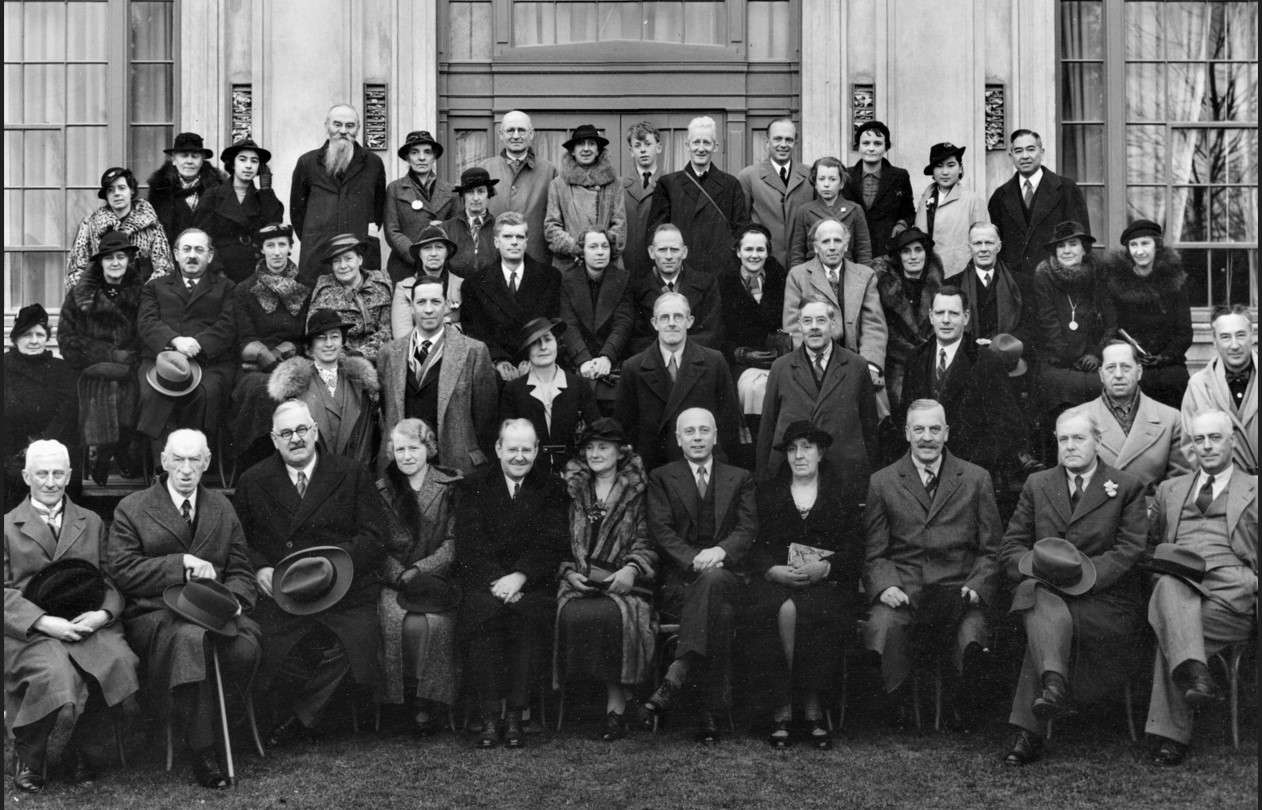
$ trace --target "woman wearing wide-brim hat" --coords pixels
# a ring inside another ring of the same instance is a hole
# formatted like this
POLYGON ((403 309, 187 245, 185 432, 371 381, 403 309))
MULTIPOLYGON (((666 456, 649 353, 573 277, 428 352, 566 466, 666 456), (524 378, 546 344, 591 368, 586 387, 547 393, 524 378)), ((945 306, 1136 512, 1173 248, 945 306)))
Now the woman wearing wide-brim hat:
POLYGON ((460 208, 460 201, 451 183, 437 176, 437 163, 445 149, 426 129, 409 133, 397 153, 407 166, 405 175, 387 185, 383 232, 391 250, 386 269, 391 281, 397 284, 416 270, 415 256, 411 250, 419 234, 432 223, 445 221, 455 216, 460 208))
POLYGON ((452 260, 458 253, 458 246, 448 235, 446 226, 457 224, 436 222, 423 228, 410 249, 413 260, 414 273, 396 282, 391 307, 392 334, 395 340, 404 337, 412 331, 414 324, 412 292, 416 284, 423 279, 435 280, 442 285, 449 311, 445 323, 459 324, 463 300, 462 289, 464 279, 452 271, 452 260))
POLYGON ((1162 226, 1153 220, 1139 219, 1129 224, 1120 236, 1121 249, 1111 251, 1104 257, 1102 269, 1120 330, 1124 330, 1143 350, 1138 356, 1144 370, 1139 385, 1144 393, 1161 403, 1179 410, 1189 381, 1185 355, 1194 341, 1190 303, 1186 285, 1187 277, 1178 251, 1166 245, 1162 226))
POLYGON ((625 202, 620 179, 606 151, 609 142, 592 124, 583 124, 573 130, 570 138, 561 145, 565 150, 557 177, 550 182, 544 224, 545 236, 552 254, 567 260, 564 264, 572 265, 582 258, 581 234, 590 229, 604 230, 609 234, 613 256, 617 260, 626 244, 626 221, 625 202))
POLYGON ((1066 221, 1057 224, 1046 246, 1048 256, 1036 267, 1034 285, 1038 317, 1037 348, 1040 360, 1037 378, 1044 405, 1052 419, 1060 410, 1092 400, 1101 395, 1102 383, 1098 372, 1104 345, 1118 334, 1116 317, 1103 275, 1091 247, 1095 240, 1079 222, 1066 221))
POLYGON ((923 231, 914 226, 892 237, 888 254, 875 258, 869 267, 874 271, 889 334, 886 351, 885 379, 893 410, 897 412, 902 401, 901 390, 907 361, 922 342, 933 335, 930 319, 933 299, 944 280, 942 263, 934 250, 934 241, 923 231))
POLYGON ((118 166, 107 169, 101 176, 97 196, 104 204, 87 215, 79 225, 66 261, 66 289, 72 288, 89 265, 92 256, 98 252, 101 238, 109 231, 121 231, 137 247, 144 279, 162 276, 175 272, 172 250, 155 210, 148 201, 138 198, 138 181, 130 169, 118 166))
POLYGON ((529 371, 505 384, 500 397, 500 420, 524 418, 532 422, 539 440, 540 454, 536 463, 554 474, 573 454, 578 431, 598 418, 600 414, 589 382, 559 365, 561 338, 567 327, 562 319, 540 317, 530 321, 521 328, 518 338, 518 360, 528 361, 529 371))
POLYGON ((496 218, 489 208, 489 200, 496 196, 496 186, 500 182, 499 178, 492 178, 487 169, 479 166, 466 169, 462 172, 460 183, 453 188, 460 198, 459 209, 453 218, 443 223, 447 235, 455 242, 457 249, 455 259, 449 258, 452 272, 463 278, 470 278, 486 266, 498 261, 499 255, 494 245, 494 229, 496 218))
POLYGON ((922 172, 934 180, 924 191, 917 206, 915 226, 929 235, 935 244, 935 249, 943 267, 944 278, 949 278, 963 271, 972 258, 968 233, 972 223, 989 221, 986 200, 979 194, 970 189, 965 179, 964 162, 966 147, 944 142, 932 145, 928 162, 922 172))
POLYGON ((284 206, 271 188, 271 173, 267 166, 272 154, 248 138, 235 143, 221 152, 221 160, 231 179, 200 198, 194 217, 194 225, 210 234, 215 250, 213 270, 218 270, 234 282, 240 283, 252 275, 263 256, 255 239, 258 230, 267 224, 281 222, 284 217, 284 206))

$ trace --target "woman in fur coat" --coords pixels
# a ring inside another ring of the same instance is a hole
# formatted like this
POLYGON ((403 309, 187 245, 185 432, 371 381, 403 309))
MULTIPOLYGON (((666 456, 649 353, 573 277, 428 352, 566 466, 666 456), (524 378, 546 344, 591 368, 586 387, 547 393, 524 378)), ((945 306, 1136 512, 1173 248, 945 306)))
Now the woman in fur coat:
POLYGON ((352 326, 333 310, 317 308, 310 316, 305 337, 306 357, 293 357, 279 364, 272 373, 268 383, 268 391, 276 404, 295 397, 307 404, 315 420, 325 451, 351 458, 370 466, 376 444, 376 418, 380 388, 377 373, 372 363, 361 357, 347 356, 344 350, 346 331, 352 326))
POLYGON ((901 387, 908 359, 919 345, 934 334, 930 321, 934 296, 943 283, 943 267, 935 252, 933 240, 919 228, 911 227, 892 239, 890 253, 874 259, 870 266, 876 274, 877 286, 888 329, 885 372, 886 386, 894 412, 899 413, 902 404, 901 387))
POLYGON ((208 160, 213 157, 213 151, 204 147, 201 136, 195 133, 181 133, 176 136, 172 148, 163 151, 171 158, 150 175, 147 181, 148 199, 154 210, 168 241, 171 246, 182 231, 193 226, 194 214, 201 197, 214 191, 226 179, 208 160))
POLYGON ((91 257, 99 252, 102 238, 109 231, 121 231, 137 249, 142 281, 175 272, 171 248, 154 209, 147 201, 136 198, 138 187, 136 179, 131 170, 120 167, 112 167, 103 174, 97 196, 106 203, 88 215, 80 224, 67 258, 66 289, 72 289, 90 264, 91 257))
POLYGON ((606 151, 609 141, 599 135, 599 131, 592 125, 584 124, 574 130, 570 139, 562 144, 566 151, 559 174, 549 185, 545 226, 545 235, 553 254, 567 261, 557 263, 561 270, 574 265, 582 258, 582 234, 589 229, 604 230, 609 234, 614 259, 620 256, 626 244, 626 221, 625 202, 621 182, 606 151))
POLYGON ((366 241, 347 233, 330 238, 322 247, 322 262, 330 268, 317 278, 312 294, 309 321, 318 309, 334 310, 346 325, 343 347, 348 354, 361 356, 371 363, 375 363, 380 349, 393 339, 391 313, 393 286, 385 271, 364 269, 366 241))
POLYGON ((1122 249, 1109 252, 1104 261, 1104 274, 1107 280, 1107 289, 1117 315, 1118 327, 1126 332, 1138 345, 1143 372, 1140 385, 1143 392, 1154 399, 1176 409, 1180 409, 1189 378, 1185 356, 1192 343, 1193 335, 1189 298, 1185 286, 1187 276, 1178 253, 1164 244, 1162 227, 1151 220, 1137 220, 1124 230, 1121 237, 1122 249))

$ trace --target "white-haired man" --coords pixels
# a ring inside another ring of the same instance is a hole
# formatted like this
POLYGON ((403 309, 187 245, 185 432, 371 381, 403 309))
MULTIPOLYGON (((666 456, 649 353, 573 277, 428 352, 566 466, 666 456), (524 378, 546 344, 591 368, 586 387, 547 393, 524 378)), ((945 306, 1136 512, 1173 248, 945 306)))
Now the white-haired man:
POLYGON ((556 167, 535 153, 533 146, 535 133, 530 116, 518 109, 506 112, 497 130, 502 149, 500 153, 482 161, 478 166, 485 169, 492 183, 499 183, 498 192, 487 201, 487 209, 494 218, 510 211, 522 214, 527 228, 526 252, 533 260, 547 266, 551 266, 552 258, 545 234, 545 222, 549 184, 557 175, 556 167))

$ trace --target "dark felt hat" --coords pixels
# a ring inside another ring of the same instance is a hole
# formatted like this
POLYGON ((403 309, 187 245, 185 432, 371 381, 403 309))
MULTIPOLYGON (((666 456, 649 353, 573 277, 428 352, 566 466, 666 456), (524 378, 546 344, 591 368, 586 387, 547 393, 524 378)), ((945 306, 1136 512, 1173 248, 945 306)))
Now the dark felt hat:
POLYGON ((256 244, 260 246, 266 241, 270 239, 283 237, 287 238, 292 246, 294 239, 293 226, 282 223, 270 223, 260 228, 254 235, 254 240, 256 244))
POLYGON ((111 229, 102 235, 95 253, 91 254, 90 261, 95 261, 104 256, 120 251, 128 251, 134 259, 140 248, 130 242, 127 235, 117 230, 111 229))
POLYGON ((750 233, 758 233, 763 235, 766 239, 768 249, 772 249, 772 235, 769 229, 765 226, 759 223, 750 223, 742 225, 733 244, 733 252, 739 252, 740 244, 745 234, 750 233))
POLYGON ((239 605, 237 598, 226 586, 213 579, 192 578, 186 583, 169 586, 163 591, 163 599, 168 609, 181 618, 222 636, 234 637, 239 633, 235 618, 239 605))
POLYGON ((1130 223, 1122 233, 1120 239, 1120 244, 1126 248, 1131 240, 1145 236, 1159 239, 1163 238, 1164 232, 1162 227, 1156 222, 1145 219, 1141 219, 1130 223))
POLYGON ((320 246, 320 259, 322 263, 329 264, 337 256, 352 250, 358 250, 362 256, 369 242, 353 234, 338 234, 330 237, 320 246))
POLYGON ((123 167, 111 167, 102 174, 97 195, 99 199, 106 200, 107 193, 107 189, 120 178, 125 178, 134 196, 138 190, 138 184, 134 174, 130 169, 123 167))
POLYGON ((1066 539, 1055 537, 1041 539, 1019 559, 1018 568, 1021 574, 1035 579, 1066 595, 1073 596, 1085 594, 1095 585, 1097 572, 1093 561, 1066 539))
POLYGON ((290 554, 276 565, 273 574, 273 598, 278 606, 292 615, 310 615, 332 607, 346 595, 352 584, 354 568, 349 552, 339 546, 316 546, 290 554))
POLYGON ((249 150, 255 151, 258 155, 261 164, 267 164, 270 160, 272 155, 270 151, 263 148, 250 138, 246 138, 236 142, 224 150, 221 154, 220 159, 225 166, 230 166, 238 153, 242 151, 249 150))
POLYGON ((1208 597, 1210 592, 1202 585, 1205 573, 1206 565, 1204 558, 1192 549, 1172 543, 1162 543, 1157 546, 1150 561, 1146 563, 1141 563, 1139 567, 1152 573, 1170 575, 1182 580, 1199 592, 1208 597))
POLYGON ((1088 249, 1095 242, 1095 238, 1079 223, 1075 221, 1064 221, 1057 224, 1054 228, 1050 240, 1044 244, 1046 249, 1052 250, 1060 243, 1075 238, 1080 239, 1088 249))
POLYGON ((931 176, 936 165, 952 157, 962 159, 967 147, 957 146, 950 142, 936 143, 931 148, 928 164, 924 168, 923 174, 927 176, 931 176))
POLYGON ((345 330, 354 325, 344 320, 334 309, 320 308, 311 313, 308 319, 304 338, 309 340, 332 329, 338 329, 345 330))
POLYGON ((826 450, 831 445, 833 440, 830 434, 816 426, 810 420, 797 420, 788 425, 779 443, 772 448, 779 452, 786 452, 792 443, 799 439, 804 438, 826 450))
POLYGON ((203 375, 203 370, 198 362, 177 351, 167 350, 158 354, 154 364, 146 374, 146 380, 153 389, 166 396, 181 397, 193 391, 199 385, 203 375))
POLYGON ((47 566, 35 575, 23 590, 23 597, 33 603, 50 615, 69 620, 89 611, 100 609, 106 596, 106 587, 103 574, 96 566, 86 560, 74 558, 64 558, 47 566))
POLYGON ((562 146, 565 150, 569 151, 581 141, 590 139, 595 140, 601 150, 609 145, 610 141, 599 134, 600 130, 592 124, 582 124, 573 130, 570 137, 567 141, 563 142, 562 146))
POLYGON ((605 441, 617 444, 625 444, 629 441, 621 423, 616 419, 609 417, 600 417, 587 426, 579 435, 576 445, 580 450, 589 442, 595 440, 605 441))
POLYGON ((409 252, 414 262, 419 262, 419 251, 425 245, 441 241, 446 247, 448 260, 458 252, 458 245, 448 237, 444 228, 436 223, 432 223, 423 228, 417 239, 409 248, 409 252))
POLYGON ((406 137, 405 141, 397 151, 399 158, 406 161, 410 150, 415 146, 424 145, 430 145, 433 149, 435 158, 441 157, 444 151, 443 146, 435 140, 429 131, 423 130, 410 132, 406 137))
POLYGON ((396 599, 397 604, 406 611, 417 613, 441 613, 453 610, 460 604, 462 597, 462 590, 455 581, 445 576, 433 573, 419 572, 401 582, 396 599))
POLYGON ((567 327, 565 322, 558 318, 537 317, 526 323, 519 332, 518 339, 518 354, 524 357, 532 344, 550 331, 559 339, 567 327))
POLYGON ((202 135, 192 132, 182 132, 175 136, 173 144, 170 148, 163 150, 165 154, 170 155, 181 152, 199 152, 203 158, 209 159, 213 157, 213 151, 204 147, 202 135))
POLYGON ((1024 375, 1027 371, 1027 366, 1023 357, 1024 344, 1021 340, 1008 333, 999 333, 992 339, 988 348, 999 356, 1010 377, 1018 377, 1024 375))
POLYGON ((927 233, 916 227, 906 228, 894 238, 890 250, 890 255, 897 255, 903 248, 920 241, 927 253, 933 251, 935 243, 927 233))
POLYGON ((38 325, 43 326, 46 332, 49 330, 49 316, 42 304, 34 303, 23 307, 19 310, 10 333, 11 342, 16 344, 16 340, 32 328, 38 325))
POLYGON ((471 167, 462 172, 459 185, 454 187, 453 191, 457 193, 464 193, 482 185, 488 188, 489 196, 494 196, 494 187, 501 181, 497 178, 491 178, 488 170, 482 167, 471 167))

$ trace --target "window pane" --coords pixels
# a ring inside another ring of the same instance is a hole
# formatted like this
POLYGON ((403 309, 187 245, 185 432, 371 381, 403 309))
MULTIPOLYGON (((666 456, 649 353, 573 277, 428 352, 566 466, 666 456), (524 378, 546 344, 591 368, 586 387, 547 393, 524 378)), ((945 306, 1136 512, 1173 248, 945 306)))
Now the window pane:
POLYGON ((4 135, 4 187, 9 188, 21 185, 22 167, 22 151, 23 133, 19 131, 5 130, 4 135))
POLYGON ((714 45, 720 44, 726 39, 726 11, 721 2, 689 2, 684 4, 684 41, 689 44, 714 45))
POLYGON ((1258 118, 1257 77, 1257 64, 1249 65, 1239 63, 1220 63, 1213 66, 1212 83, 1209 94, 1209 105, 1211 112, 1211 120, 1224 121, 1256 122, 1258 118))
POLYGON ((1105 189, 1101 186, 1081 186, 1084 196, 1090 221, 1098 233, 1105 223, 1105 189))
POLYGON ((6 272, 10 280, 9 290, 15 305, 19 302, 23 305, 36 302, 42 303, 47 310, 58 311, 63 301, 64 257, 60 252, 35 252, 31 253, 6 254, 5 260, 6 272))
POLYGON ((1210 165, 1205 138, 1206 130, 1194 129, 1172 129, 1171 134, 1171 182, 1178 184, 1197 184, 1210 182, 1210 165))
POLYGON ((1210 251, 1206 249, 1198 249, 1182 248, 1178 250, 1187 277, 1185 285, 1191 307, 1202 307, 1210 305, 1209 284, 1210 251))
MULTIPOLYGON (((36 3, 28 2, 23 4, 24 10, 24 23, 22 30, 24 41, 24 49, 22 55, 23 61, 64 61, 66 57, 65 48, 65 6, 59 2, 36 3)), ((12 58, 6 52, 6 59, 12 58)))
MULTIPOLYGON (((95 185, 108 165, 107 142, 107 128, 103 127, 67 127, 66 132, 66 160, 67 164, 66 183, 70 185, 95 185)), ((143 167, 137 167, 136 172, 141 173, 143 167)))
MULTIPOLYGON (((5 189, 4 194, 4 243, 5 247, 16 245, 17 236, 20 232, 22 215, 22 208, 20 202, 20 192, 5 189)), ((10 253, 5 251, 6 263, 10 253)))
POLYGON ((76 2, 68 5, 67 31, 67 58, 72 61, 104 61, 108 59, 108 39, 102 34, 107 30, 107 18, 108 4, 99 2, 76 2))
POLYGON ((790 6, 787 2, 773 1, 751 0, 747 4, 749 51, 750 59, 788 59, 792 56, 794 44, 794 34, 790 14, 790 6))
POLYGON ((131 126, 130 131, 129 165, 143 179, 143 174, 161 158, 163 149, 168 146, 172 138, 172 128, 168 126, 131 126))
POLYGON ((556 9, 557 27, 557 41, 561 43, 590 42, 597 40, 597 32, 595 3, 579 3, 558 3, 556 9))
POLYGON ((61 187, 65 174, 63 136, 60 130, 51 130, 35 131, 25 132, 23 166, 25 174, 24 185, 28 187, 61 187))
POLYGON ((1250 279, 1257 275, 1257 251, 1248 249, 1225 250, 1216 249, 1211 252, 1210 265, 1210 304, 1252 304, 1250 279))
POLYGON ((643 6, 644 24, 644 39, 653 41, 683 43, 683 33, 683 27, 682 2, 645 2, 643 6))
POLYGON ((1256 193, 1252 188, 1215 188, 1211 194, 1210 238, 1213 242, 1250 242, 1257 241, 1257 215, 1256 193))
POLYGON ((1258 129, 1245 129, 1233 130, 1227 139, 1228 145, 1226 159, 1226 181, 1235 184, 1258 183, 1258 129))
POLYGON ((1080 182, 1104 182, 1104 127, 1100 125, 1073 125, 1063 127, 1063 142, 1062 147, 1064 166, 1064 173, 1080 182))
POLYGON ((1258 19, 1258 2, 1223 2, 1216 3, 1210 31, 1210 59, 1257 59, 1258 19))
POLYGON ((1126 46, 1125 58, 1129 60, 1162 59, 1164 56, 1161 43, 1161 2, 1129 2, 1124 5, 1126 46))
POLYGON ((41 123, 62 123, 65 119, 65 65, 26 65, 23 69, 23 85, 24 123, 30 124, 41 123))
POLYGON ((1204 187, 1174 188, 1172 192, 1171 242, 1206 242, 1207 238, 1208 189, 1204 187))
POLYGON ((61 246, 63 242, 62 233, 62 221, 63 213, 61 190, 24 191, 23 196, 23 206, 24 224, 21 244, 29 246, 61 246))
POLYGON ((1061 58, 1076 59, 1101 58, 1103 51, 1102 2, 1062 2, 1060 6, 1061 12, 1061 58))
POLYGON ((1166 58, 1172 61, 1181 60, 1202 60, 1206 58, 1206 43, 1210 4, 1202 2, 1165 3, 1165 21, 1164 40, 1166 48, 1166 58))
POLYGON ((103 64, 67 65, 68 84, 67 89, 67 121, 77 123, 106 123, 108 114, 107 67, 103 64))
POLYGON ((132 84, 131 91, 132 120, 141 123, 153 123, 173 121, 172 106, 171 66, 163 64, 134 64, 131 69, 132 84))
POLYGON ((1073 63, 1062 64, 1062 113, 1065 120, 1080 120, 1101 121, 1104 117, 1104 98, 1103 65, 1096 63, 1081 64, 1073 63))
POLYGON ((1126 127, 1127 137, 1127 155, 1126 166, 1128 183, 1151 183, 1164 182, 1166 176, 1165 165, 1165 127, 1152 125, 1140 126, 1130 125, 1126 127))
POLYGON ((1150 187, 1134 186, 1127 189, 1127 220, 1148 219, 1161 223, 1165 221, 1165 202, 1166 196, 1164 187, 1150 187))
POLYGON ((1125 103, 1126 107, 1126 117, 1128 121, 1165 121, 1165 99, 1165 66, 1157 63, 1132 63, 1126 65, 1125 103))
POLYGON ((4 55, 6 60, 21 61, 23 55, 22 42, 23 44, 22 3, 6 0, 3 4, 4 38, 4 55))
POLYGON ((168 60, 173 58, 172 39, 172 4, 160 2, 138 2, 134 0, 130 3, 131 17, 132 60, 168 60))
POLYGON ((1207 67, 1203 64, 1170 64, 1168 68, 1168 120, 1194 122, 1209 119, 1209 101, 1207 97, 1207 67))
POLYGON ((23 67, 19 65, 13 65, 5 64, 4 69, 4 122, 9 123, 25 123, 22 108, 23 94, 21 90, 23 78, 23 67))
POLYGON ((456 147, 456 173, 460 172, 491 156, 487 132, 483 130, 458 130, 455 135, 456 147))
POLYGON ((73 245, 79 224, 90 214, 104 204, 97 196, 97 181, 100 175, 108 166, 103 165, 93 183, 94 188, 84 189, 68 190, 66 194, 66 215, 65 219, 64 244, 73 245))

